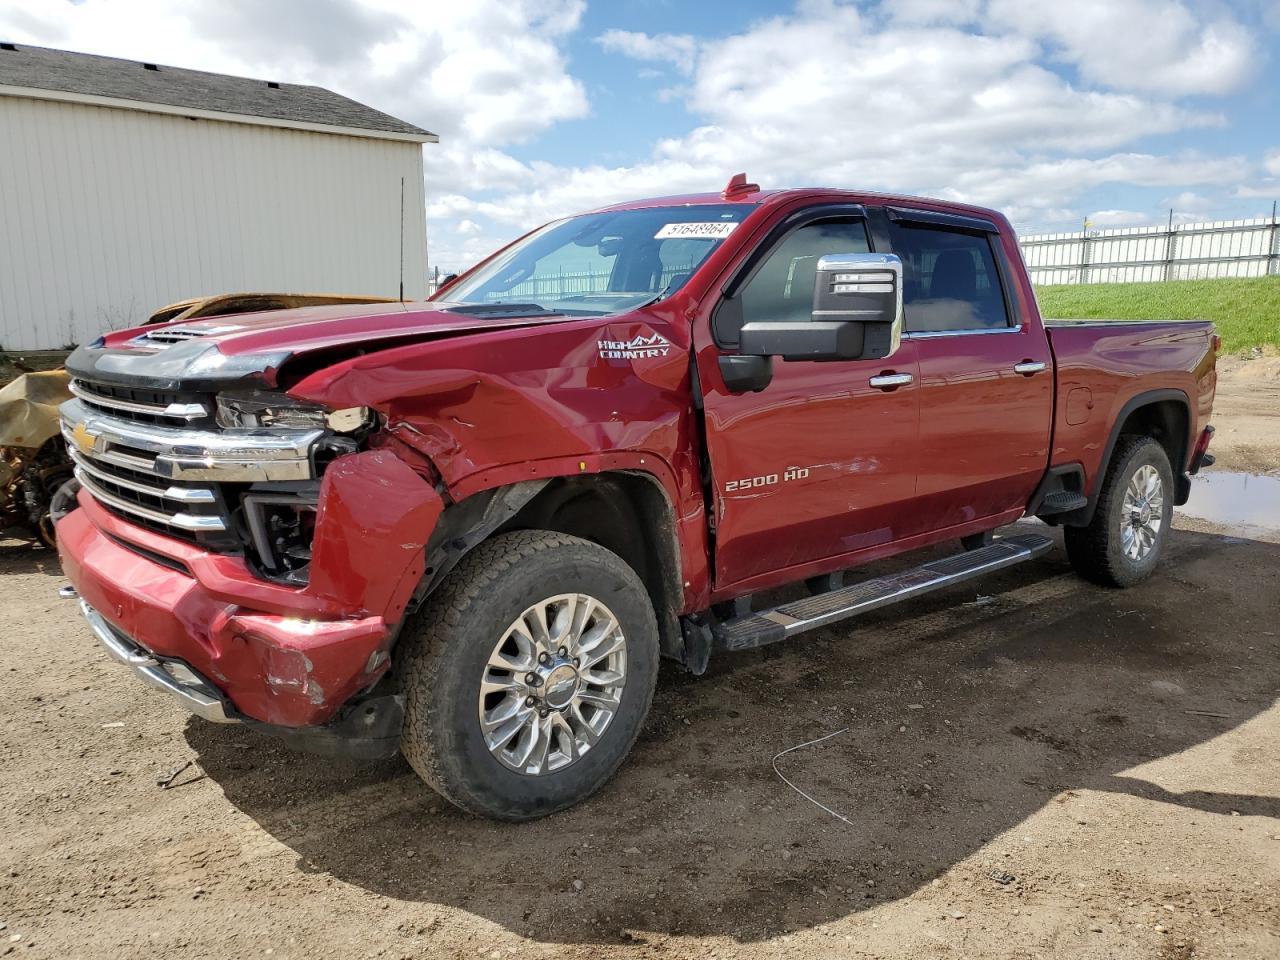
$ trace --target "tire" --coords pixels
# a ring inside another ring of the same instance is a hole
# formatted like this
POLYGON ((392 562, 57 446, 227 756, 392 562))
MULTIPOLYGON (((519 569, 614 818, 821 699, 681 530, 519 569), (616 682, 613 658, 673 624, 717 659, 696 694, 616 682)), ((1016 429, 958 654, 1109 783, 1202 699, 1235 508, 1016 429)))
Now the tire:
POLYGON ((659 646, 655 613, 645 588, 632 568, 613 552, 579 538, 547 531, 519 531, 498 536, 474 549, 444 581, 418 616, 407 627, 397 655, 397 673, 407 704, 400 748, 415 771, 443 797, 469 813, 510 821, 530 820, 559 811, 590 796, 614 773, 634 743, 650 706, 658 672, 659 646), (553 640, 550 648, 529 643, 541 621, 553 636, 572 608, 593 611, 581 621, 581 648, 569 639, 564 658, 553 640), (485 741, 484 718, 504 718, 509 710, 513 716, 491 728, 491 740, 500 740, 509 726, 517 732, 503 745, 485 741), (622 647, 580 673, 571 658, 576 651, 582 664, 607 647, 616 647, 620 630, 622 647), (617 696, 612 711, 583 698, 590 696, 602 702, 617 696), (481 696, 481 680, 505 686, 481 696), (538 665, 535 654, 549 650, 549 662, 538 665))
POLYGON ((1172 470, 1165 450, 1155 439, 1145 436, 1123 435, 1118 441, 1106 473, 1092 520, 1086 527, 1065 527, 1064 536, 1068 556, 1073 567, 1084 578, 1104 586, 1129 587, 1147 578, 1159 562, 1171 525, 1174 491, 1172 470), (1132 492, 1140 489, 1137 505, 1141 513, 1135 513, 1132 492), (1159 496, 1159 504, 1147 499, 1153 490, 1159 496), (1150 481, 1153 476, 1158 480, 1158 488, 1153 488, 1150 481), (1125 508, 1128 495, 1130 506, 1125 508))
POLYGON ((73 478, 65 481, 56 489, 50 500, 48 511, 40 519, 39 526, 41 539, 49 549, 56 549, 56 540, 55 527, 58 522, 78 506, 76 498, 80 487, 79 481, 73 478))

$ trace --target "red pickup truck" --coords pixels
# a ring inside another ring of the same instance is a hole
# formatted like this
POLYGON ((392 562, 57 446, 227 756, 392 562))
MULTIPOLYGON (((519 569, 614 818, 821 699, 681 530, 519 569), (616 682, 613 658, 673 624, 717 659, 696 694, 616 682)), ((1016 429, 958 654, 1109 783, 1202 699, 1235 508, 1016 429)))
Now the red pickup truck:
POLYGON ((541 816, 585 798, 614 772, 638 735, 664 655, 700 674, 712 653, 764 645, 1040 555, 1053 543, 1039 534, 992 535, 1023 516, 1063 526, 1070 562, 1093 581, 1123 587, 1150 575, 1208 447, 1218 339, 1207 322, 1043 322, 1010 225, 1000 213, 950 202, 832 190, 762 191, 739 175, 722 193, 631 202, 549 224, 510 244, 439 291, 432 302, 318 307, 116 331, 74 352, 62 426, 82 485, 78 507, 56 526, 61 558, 94 634, 111 655, 209 721, 245 723, 310 750, 376 758, 402 750, 427 783, 465 810, 510 820, 541 816), (862 563, 953 540, 955 555, 846 585, 843 573, 862 563), (770 609, 752 597, 796 581, 811 593, 770 609))

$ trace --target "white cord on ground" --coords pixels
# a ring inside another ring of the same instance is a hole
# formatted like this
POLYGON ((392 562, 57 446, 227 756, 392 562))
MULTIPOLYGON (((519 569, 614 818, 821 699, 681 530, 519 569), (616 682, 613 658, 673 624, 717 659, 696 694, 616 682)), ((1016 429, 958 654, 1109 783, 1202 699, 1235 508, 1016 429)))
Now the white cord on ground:
POLYGON ((799 788, 780 771, 777 764, 778 759, 787 754, 805 747, 815 745, 848 732, 848 728, 843 728, 825 736, 784 749, 775 755, 772 760, 773 769, 780 779, 801 796, 832 816, 851 826, 856 826, 848 818, 823 804, 799 788))

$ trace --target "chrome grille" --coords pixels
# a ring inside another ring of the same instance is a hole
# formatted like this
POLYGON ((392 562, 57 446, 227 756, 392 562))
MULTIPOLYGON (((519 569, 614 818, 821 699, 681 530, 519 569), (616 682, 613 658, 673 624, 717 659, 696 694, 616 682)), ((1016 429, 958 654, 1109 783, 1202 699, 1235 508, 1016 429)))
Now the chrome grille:
POLYGON ((199 540, 196 534, 226 534, 230 528, 229 518, 216 485, 198 485, 176 482, 157 476, 144 458, 129 456, 117 450, 87 453, 77 446, 74 432, 63 425, 68 450, 75 466, 75 476, 86 490, 105 507, 133 522, 164 533, 199 540))
POLYGON ((184 396, 171 392, 140 389, 109 384, 92 383, 81 379, 73 379, 69 386, 70 392, 92 408, 111 415, 149 423, 181 425, 210 418, 213 403, 190 395, 184 396))
MULTIPOLYGON (((109 392, 125 388, 77 379, 76 398, 62 405, 62 432, 75 465, 75 476, 100 505, 130 522, 219 551, 242 547, 231 516, 243 492, 256 482, 310 480, 314 474, 310 451, 323 432, 317 429, 202 429, 189 424, 181 427, 129 418, 130 411, 98 404, 94 398, 157 406, 168 399, 164 396, 124 397, 109 392)), ((177 401, 167 400, 165 410, 177 401)))

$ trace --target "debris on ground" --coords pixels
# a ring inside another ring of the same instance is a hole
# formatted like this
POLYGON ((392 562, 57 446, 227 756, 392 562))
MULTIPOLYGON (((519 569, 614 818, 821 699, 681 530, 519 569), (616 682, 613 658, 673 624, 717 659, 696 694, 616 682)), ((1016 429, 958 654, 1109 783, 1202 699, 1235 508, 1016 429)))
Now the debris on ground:
POLYGON ((195 762, 192 760, 188 760, 169 774, 157 780, 157 784, 163 789, 169 789, 177 777, 186 770, 192 767, 195 762))

